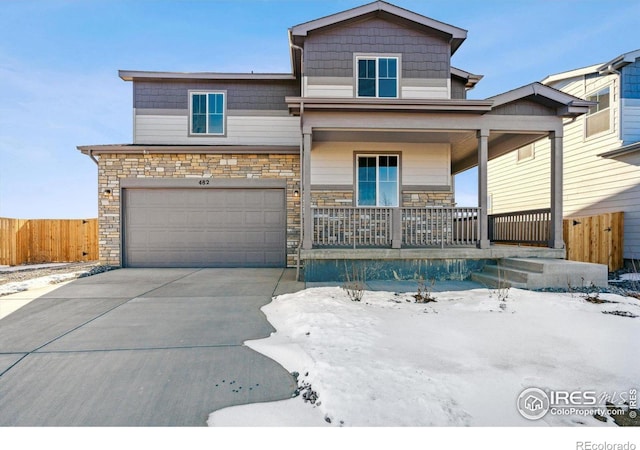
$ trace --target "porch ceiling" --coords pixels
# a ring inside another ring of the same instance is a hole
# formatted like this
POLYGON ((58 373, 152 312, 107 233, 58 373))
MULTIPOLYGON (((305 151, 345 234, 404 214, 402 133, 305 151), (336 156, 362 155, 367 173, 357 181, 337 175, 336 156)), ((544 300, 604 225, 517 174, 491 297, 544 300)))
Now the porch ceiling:
MULTIPOLYGON (((411 131, 372 130, 352 129, 348 130, 342 129, 316 129, 313 133, 313 142, 391 142, 451 144, 451 157, 452 165, 451 169, 453 174, 461 172, 477 165, 477 155, 478 141, 475 130, 411 131)), ((548 135, 548 133, 530 133, 492 131, 489 137, 489 160, 493 159, 520 148, 548 135)))

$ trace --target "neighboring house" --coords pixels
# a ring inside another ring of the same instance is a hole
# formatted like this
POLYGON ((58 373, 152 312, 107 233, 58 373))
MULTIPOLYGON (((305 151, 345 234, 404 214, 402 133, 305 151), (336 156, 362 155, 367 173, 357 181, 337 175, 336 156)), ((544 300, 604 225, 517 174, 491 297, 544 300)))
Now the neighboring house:
MULTIPOLYGON (((564 191, 563 212, 565 217, 579 217, 619 211, 624 211, 624 258, 629 259, 640 259, 640 49, 619 56, 604 63, 549 76, 541 83, 575 96, 596 102, 585 116, 564 120, 564 191)), ((550 199, 548 186, 549 160, 549 145, 545 140, 541 140, 489 162, 488 179, 492 213, 499 213, 549 207, 550 199)))
POLYGON ((466 94, 482 77, 451 66, 451 58, 466 38, 467 31, 379 1, 289 28, 292 73, 281 74, 246 74, 119 71, 121 79, 133 82, 134 143, 123 145, 91 145, 78 148, 97 162, 99 183, 100 256, 103 263, 133 267, 226 266, 304 266, 307 279, 334 276, 346 267, 344 260, 368 261, 378 276, 414 273, 414 269, 436 263, 443 274, 465 272, 467 265, 505 256, 540 256, 563 257, 560 170, 550 171, 552 210, 544 219, 548 233, 542 238, 550 248, 491 246, 487 213, 487 161, 546 136, 554 146, 554 167, 562 167, 562 121, 586 113, 590 103, 537 82, 486 100, 467 100, 466 94), (475 166, 479 167, 479 208, 455 208, 452 175, 475 166))

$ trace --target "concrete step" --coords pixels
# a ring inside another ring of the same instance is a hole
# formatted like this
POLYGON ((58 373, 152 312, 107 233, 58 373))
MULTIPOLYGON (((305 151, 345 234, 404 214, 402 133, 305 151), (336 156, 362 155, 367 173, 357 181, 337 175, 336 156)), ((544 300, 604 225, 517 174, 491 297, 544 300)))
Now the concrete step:
POLYGON ((483 272, 476 272, 471 274, 471 279, 476 282, 480 283, 488 288, 492 288, 494 289, 511 287, 515 288, 526 289, 527 287, 526 283, 523 283, 505 280, 493 275, 488 274, 483 272))
POLYGON ((496 277, 507 281, 511 281, 519 283, 527 283, 529 276, 531 272, 523 270, 519 270, 507 267, 500 264, 496 265, 488 264, 484 266, 482 273, 496 277))
POLYGON ((500 260, 500 264, 505 267, 530 272, 543 273, 545 264, 552 260, 548 259, 524 258, 504 258, 500 260))
POLYGON ((498 265, 492 264, 485 265, 482 271, 471 275, 473 280, 492 288, 509 285, 510 287, 530 289, 551 288, 564 288, 586 286, 593 284, 597 286, 607 286, 607 265, 568 261, 559 259, 513 258, 498 259, 498 265))

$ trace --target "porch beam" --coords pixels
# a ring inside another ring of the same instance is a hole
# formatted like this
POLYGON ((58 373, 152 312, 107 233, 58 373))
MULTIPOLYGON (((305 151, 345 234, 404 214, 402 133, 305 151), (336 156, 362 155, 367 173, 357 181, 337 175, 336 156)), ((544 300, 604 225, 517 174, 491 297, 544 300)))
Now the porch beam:
POLYGON ((489 129, 497 132, 546 133, 551 129, 555 129, 561 119, 555 116, 536 116, 480 115, 456 113, 440 113, 418 112, 411 113, 391 112, 377 112, 374 117, 368 114, 357 114, 352 112, 336 111, 305 111, 305 118, 304 133, 309 132, 313 129, 368 130, 368 129, 383 130, 451 131, 467 131, 483 129, 489 129))
POLYGON ((305 132, 303 135, 303 150, 302 173, 303 184, 302 191, 303 213, 303 241, 302 245, 303 249, 308 250, 312 249, 313 221, 311 210, 311 180, 310 176, 311 168, 311 157, 312 135, 305 132))
POLYGON ((549 136, 551 149, 550 154, 551 159, 550 163, 551 167, 551 225, 549 247, 555 249, 562 249, 565 247, 563 239, 563 134, 561 129, 560 131, 551 132, 549 136))
POLYGON ((478 248, 483 249, 489 248, 490 244, 488 232, 488 185, 487 180, 488 158, 488 140, 490 132, 488 129, 482 129, 477 131, 478 145, 478 205, 480 209, 479 227, 480 225, 479 235, 478 248))

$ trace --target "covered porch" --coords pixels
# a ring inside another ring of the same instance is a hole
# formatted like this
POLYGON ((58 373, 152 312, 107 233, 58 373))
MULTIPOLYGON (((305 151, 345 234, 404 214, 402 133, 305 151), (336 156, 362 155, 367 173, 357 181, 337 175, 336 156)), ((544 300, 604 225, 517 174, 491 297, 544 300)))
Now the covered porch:
POLYGON ((575 117, 587 111, 589 103, 536 83, 484 100, 450 100, 287 98, 291 113, 300 115, 302 136, 301 159, 302 234, 300 259, 304 261, 336 259, 371 260, 410 259, 470 259, 477 260, 538 255, 542 257, 564 258, 562 221, 562 156, 563 118, 575 117), (523 211, 508 215, 492 216, 488 215, 487 166, 489 160, 516 150, 543 137, 551 141, 550 208, 546 210, 523 211), (387 204, 362 204, 362 185, 358 179, 360 154, 373 147, 381 155, 398 154, 396 190, 391 190, 398 199, 387 204), (345 168, 335 166, 335 171, 351 171, 353 175, 330 187, 344 193, 336 203, 320 202, 313 196, 319 181, 331 180, 328 175, 322 178, 314 166, 323 152, 329 152, 336 161, 341 160, 345 168), (478 166, 477 207, 458 207, 453 196, 453 175, 478 166), (433 167, 414 156, 412 160, 402 154, 402 148, 413 148, 411 155, 418 155, 423 151, 444 155, 448 163, 438 169, 448 182, 436 186, 420 179, 419 170, 433 171, 433 167), (431 203, 413 204, 414 197, 422 199, 420 189, 447 192, 451 200, 431 203), (403 171, 418 174, 410 179, 403 171))

